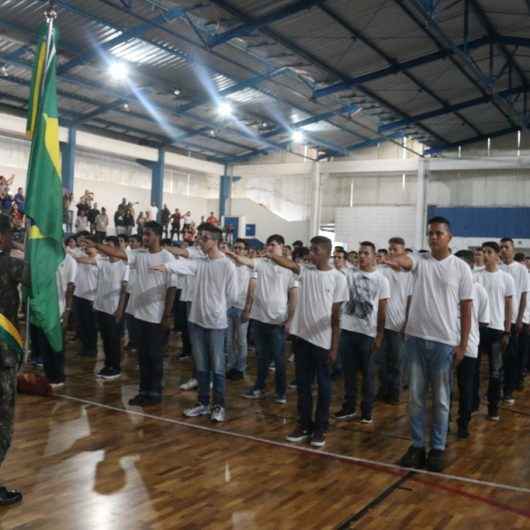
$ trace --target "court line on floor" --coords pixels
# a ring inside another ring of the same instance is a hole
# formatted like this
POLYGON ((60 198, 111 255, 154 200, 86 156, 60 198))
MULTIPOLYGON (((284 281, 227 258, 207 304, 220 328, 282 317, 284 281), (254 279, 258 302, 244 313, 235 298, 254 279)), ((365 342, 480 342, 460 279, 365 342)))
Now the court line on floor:
MULTIPOLYGON (((383 462, 315 449, 310 447, 282 442, 247 434, 230 431, 193 423, 186 421, 156 415, 106 404, 65 394, 55 394, 56 397, 102 408, 109 410, 147 418, 177 425, 205 432, 220 434, 269 445, 332 458, 373 467, 381 468, 401 474, 412 471, 419 475, 429 476, 433 478, 460 482, 485 487, 489 487, 519 493, 530 494, 530 489, 522 487, 459 476, 442 473, 434 473, 427 470, 406 468, 396 464, 383 462)), ((530 519, 530 512, 520 512, 526 514, 530 519)))

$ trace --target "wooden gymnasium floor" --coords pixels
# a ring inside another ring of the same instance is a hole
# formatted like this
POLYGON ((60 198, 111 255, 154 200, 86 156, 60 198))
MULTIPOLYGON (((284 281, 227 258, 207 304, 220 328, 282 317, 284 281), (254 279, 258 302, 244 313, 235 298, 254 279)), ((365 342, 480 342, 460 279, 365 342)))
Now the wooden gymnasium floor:
MULTIPOLYGON (((0 474, 0 481, 23 490, 26 498, 20 506, 0 509, 0 529, 7 530, 235 529, 321 529, 328 528, 470 530, 530 528, 530 390, 518 394, 514 407, 503 407, 500 424, 487 422, 484 405, 472 421, 472 440, 459 442, 453 433, 449 435, 448 466, 444 475, 410 472, 393 465, 410 444, 405 403, 398 407, 376 404, 374 425, 362 426, 359 422, 332 424, 324 451, 283 443, 295 420, 296 391, 289 391, 289 405, 274 405, 271 400, 252 402, 238 396, 250 382, 227 382, 228 421, 218 427, 205 418, 185 420, 180 412, 195 401, 195 394, 179 392, 176 387, 190 375, 191 363, 167 357, 164 404, 144 410, 125 405, 136 389, 135 357, 129 354, 124 361, 124 374, 119 381, 101 383, 93 377, 102 362, 78 358, 76 344, 69 341, 67 353, 68 382, 59 396, 52 398, 19 396, 14 443, 0 474)), ((339 404, 342 380, 334 384, 334 411, 339 404)), ((253 377, 255 361, 251 352, 250 364, 253 377)))

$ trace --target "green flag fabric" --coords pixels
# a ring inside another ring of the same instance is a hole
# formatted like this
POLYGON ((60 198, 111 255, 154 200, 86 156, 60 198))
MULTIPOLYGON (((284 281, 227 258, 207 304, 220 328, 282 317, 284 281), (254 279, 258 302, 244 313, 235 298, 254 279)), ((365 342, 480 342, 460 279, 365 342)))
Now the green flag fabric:
POLYGON ((44 331, 53 350, 60 352, 63 348, 63 335, 59 309, 56 275, 59 264, 64 258, 63 235, 63 205, 56 78, 56 30, 45 25, 39 35, 39 44, 33 72, 27 127, 27 134, 32 140, 27 182, 25 212, 31 222, 31 226, 26 243, 26 258, 29 264, 31 285, 29 290, 30 312, 31 323, 44 331))

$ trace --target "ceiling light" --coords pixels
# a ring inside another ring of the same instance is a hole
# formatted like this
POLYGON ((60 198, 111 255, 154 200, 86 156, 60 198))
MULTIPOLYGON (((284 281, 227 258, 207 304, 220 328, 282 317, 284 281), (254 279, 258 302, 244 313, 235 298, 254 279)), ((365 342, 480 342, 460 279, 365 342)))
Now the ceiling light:
POLYGON ((231 104, 225 101, 224 102, 220 102, 217 108, 217 112, 220 117, 225 118, 229 117, 233 114, 233 109, 231 104))
POLYGON ((9 73, 7 65, 6 66, 5 64, 1 67, 0 72, 3 77, 8 77, 9 75, 9 73))
POLYGON ((120 82, 124 81, 128 78, 128 74, 129 74, 127 65, 123 63, 114 63, 109 66, 109 73, 111 77, 114 81, 120 82))
POLYGON ((129 107, 130 108, 128 103, 124 102, 122 106, 125 111, 129 111, 129 107))
POLYGON ((173 91, 173 94, 178 97, 180 94, 181 96, 181 90, 177 88, 173 91))
POLYGON ((291 134, 291 140, 295 143, 303 143, 304 141, 304 135, 302 131, 298 130, 294 130, 291 134))
POLYGON ((215 137, 216 135, 216 133, 214 129, 211 129, 209 132, 210 137, 215 137))

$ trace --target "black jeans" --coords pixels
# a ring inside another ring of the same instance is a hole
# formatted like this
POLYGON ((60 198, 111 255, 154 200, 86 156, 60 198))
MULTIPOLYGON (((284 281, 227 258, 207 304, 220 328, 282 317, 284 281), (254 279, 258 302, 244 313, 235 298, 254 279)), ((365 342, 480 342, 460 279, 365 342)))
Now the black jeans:
POLYGON ((488 400, 490 409, 497 411, 501 396, 503 363, 502 342, 503 333, 502 331, 489 328, 482 328, 480 341, 482 352, 488 356, 489 366, 488 400))
POLYGON ((65 381, 64 365, 65 361, 64 351, 56 352, 52 349, 46 336, 42 329, 30 324, 30 332, 32 355, 42 359, 45 374, 49 382, 53 384, 63 382, 65 381))
POLYGON ((374 339, 369 336, 349 331, 342 329, 340 338, 343 357, 344 383, 344 396, 343 407, 353 412, 356 410, 357 400, 357 371, 361 371, 362 377, 362 388, 363 398, 361 404, 361 414, 363 418, 371 418, 374 398, 374 356, 371 350, 374 339))
POLYGON ((173 309, 174 315, 175 331, 181 331, 183 346, 182 354, 189 355, 192 353, 188 327, 188 320, 187 315, 186 302, 180 300, 181 290, 177 290, 173 309))
POLYGON ((96 241, 101 244, 106 237, 106 232, 102 231, 96 231, 96 241))
POLYGON ((519 349, 519 336, 516 331, 516 326, 512 323, 510 338, 508 347, 504 353, 503 357, 504 371, 504 393, 505 397, 511 397, 518 384, 519 349))
POLYGON ((312 344, 300 338, 296 338, 294 343, 295 365, 298 399, 297 407, 298 411, 298 423, 304 429, 311 431, 325 432, 328 428, 331 398, 331 385, 329 355, 329 351, 312 344), (313 407, 312 384, 316 376, 318 385, 318 396, 315 417, 313 422, 313 407))
POLYGON ((137 319, 134 319, 137 325, 138 337, 138 350, 140 379, 139 394, 152 397, 161 397, 162 393, 163 367, 162 340, 163 342, 164 331, 161 324, 152 323, 137 319))
POLYGON ((399 399, 401 384, 401 371, 403 343, 403 339, 401 333, 387 329, 385 329, 383 343, 380 351, 375 354, 374 358, 379 369, 380 391, 383 396, 391 398, 399 399))
POLYGON ((122 322, 118 323, 113 315, 100 311, 96 312, 99 330, 102 338, 105 358, 104 364, 105 368, 111 368, 120 371, 121 369, 121 338, 122 322))
POLYGON ((75 309, 76 313, 77 321, 79 328, 79 336, 82 347, 81 353, 85 355, 96 355, 97 349, 97 329, 95 313, 92 302, 88 300, 74 296, 75 309))
POLYGON ((458 424, 460 428, 467 429, 473 408, 474 403, 474 385, 475 373, 478 362, 479 361, 475 358, 465 356, 457 368, 457 373, 459 392, 459 413, 458 424))
POLYGON ((138 336, 137 325, 136 320, 133 315, 126 313, 125 315, 126 323, 129 339, 129 344, 131 347, 138 348, 139 341, 138 336))
POLYGON ((528 351, 530 342, 529 331, 529 325, 524 323, 523 329, 519 338, 519 350, 517 371, 517 387, 523 384, 525 376, 527 372, 528 358, 528 351))
POLYGON ((174 235, 176 232, 177 236, 177 240, 180 240, 180 235, 181 231, 180 224, 178 225, 172 225, 170 238, 173 240, 174 235))

